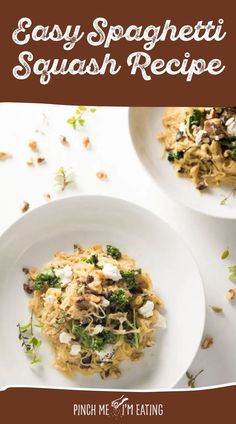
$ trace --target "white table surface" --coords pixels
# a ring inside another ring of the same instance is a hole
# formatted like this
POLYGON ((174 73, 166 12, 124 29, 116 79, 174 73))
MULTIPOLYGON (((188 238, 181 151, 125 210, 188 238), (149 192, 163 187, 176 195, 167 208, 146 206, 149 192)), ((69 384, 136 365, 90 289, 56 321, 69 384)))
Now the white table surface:
MULTIPOLYGON (((197 387, 217 385, 236 382, 236 303, 230 303, 226 298, 226 291, 234 285, 228 281, 228 266, 236 264, 236 252, 235 239, 236 221, 211 218, 185 208, 175 203, 164 195, 144 170, 135 154, 130 138, 128 126, 128 108, 100 107, 95 114, 87 113, 85 127, 76 132, 65 122, 75 111, 75 106, 55 106, 51 105, 2 103, 0 107, 1 113, 1 127, 0 150, 12 153, 13 158, 0 163, 0 185, 1 207, 0 233, 21 216, 21 207, 23 200, 29 202, 31 209, 45 203, 43 193, 51 193, 52 199, 79 194, 100 194, 120 197, 137 203, 153 211, 170 224, 182 237, 187 243, 200 269, 205 289, 207 308, 207 317, 204 335, 212 336, 214 340, 213 346, 206 350, 199 349, 190 369, 194 373, 204 369, 197 381, 197 387), (62 192, 54 185, 54 175, 59 166, 73 169, 75 176, 75 185, 62 192), (37 156, 30 151, 28 144, 32 139, 39 143, 40 155, 46 157, 46 163, 32 168, 25 165, 28 158, 37 156), (104 170, 109 176, 108 181, 101 181, 96 176, 96 171, 104 170), (208 304, 223 307, 223 314, 215 314, 209 309, 208 304), (85 136, 89 136, 92 144, 91 149, 87 150, 83 147, 82 141, 85 136), (222 252, 227 246, 230 250, 230 257, 222 262, 220 258, 222 252), (64 146, 59 141, 59 134, 65 135, 70 142, 70 146, 64 146)), ((176 387, 183 388, 187 386, 185 376, 176 387)))

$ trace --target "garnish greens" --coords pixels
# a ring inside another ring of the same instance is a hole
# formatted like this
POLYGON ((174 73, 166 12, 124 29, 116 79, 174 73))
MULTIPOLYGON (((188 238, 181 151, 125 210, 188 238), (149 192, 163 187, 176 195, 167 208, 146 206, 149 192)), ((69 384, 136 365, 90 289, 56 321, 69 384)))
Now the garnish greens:
POLYGON ((227 249, 223 251, 221 255, 221 259, 223 260, 227 258, 229 255, 229 249, 227 249))
POLYGON ((204 112, 202 112, 198 109, 193 109, 192 115, 189 116, 189 127, 193 125, 199 126, 201 122, 202 117, 204 116, 204 112))
POLYGON ((117 259, 118 260, 122 257, 121 253, 118 248, 115 247, 111 245, 107 245, 106 247, 107 251, 107 254, 113 258, 113 259, 117 259))
POLYGON ((56 183, 57 186, 61 187, 62 192, 63 191, 74 182, 74 177, 73 173, 71 169, 67 169, 67 171, 62 165, 56 172, 54 179, 56 183))
MULTIPOLYGON (((138 333, 129 333, 125 335, 124 338, 126 342, 127 343, 132 346, 133 346, 138 349, 139 347, 139 337, 138 333)), ((136 316, 136 312, 134 308, 132 310, 133 323, 133 327, 134 329, 138 329, 137 324, 136 316)))
POLYGON ((229 275, 229 280, 234 283, 236 283, 236 265, 232 266, 230 266, 229 269, 230 274, 229 275))
POLYGON ((121 269, 120 273, 122 277, 127 283, 129 289, 136 287, 136 275, 141 273, 141 269, 139 269, 135 270, 123 271, 121 269))
POLYGON ((122 289, 117 289, 119 290, 115 290, 111 296, 109 297, 109 301, 114 304, 121 306, 125 305, 127 301, 124 290, 122 289))
POLYGON ((188 379, 188 386, 192 388, 195 388, 195 384, 197 377, 204 371, 203 369, 201 370, 195 375, 191 374, 188 370, 186 373, 186 375, 188 379))
POLYGON ((100 335, 90 336, 83 327, 78 324, 73 324, 72 329, 72 333, 75 335, 80 337, 81 342, 85 347, 89 348, 94 351, 101 351, 106 343, 110 343, 114 344, 117 340, 117 336, 116 335, 111 333, 112 332, 107 332, 103 331, 100 335))
POLYGON ((233 196, 235 197, 236 195, 236 188, 235 188, 231 190, 230 193, 221 200, 220 205, 225 205, 229 199, 233 196))
POLYGON ((83 127, 85 123, 85 118, 84 116, 86 112, 96 113, 96 108, 89 108, 85 106, 77 106, 76 110, 75 111, 75 115, 74 115, 67 120, 67 123, 71 125, 72 125, 73 129, 75 130, 79 128, 79 127, 83 127))
POLYGON ((45 270, 41 273, 37 275, 34 284, 34 289, 42 291, 46 288, 44 287, 56 288, 60 288, 61 286, 61 284, 58 277, 55 274, 55 272, 53 268, 48 268, 50 269, 45 270))
POLYGON ((92 254, 90 258, 83 258, 82 260, 83 262, 96 265, 98 262, 98 258, 96 254, 92 254))
POLYGON ((209 305, 211 306, 209 306, 213 312, 218 313, 222 313, 223 311, 224 310, 220 307, 214 306, 209 305))
POLYGON ((40 358, 37 353, 37 349, 41 346, 42 342, 37 338, 35 336, 33 331, 33 327, 36 326, 40 326, 38 325, 33 323, 33 312, 31 315, 30 322, 26 325, 20 325, 18 322, 17 326, 19 331, 19 336, 18 336, 25 353, 31 358, 31 364, 36 364, 40 362, 40 358))
POLYGON ((176 152, 169 152, 168 157, 167 156, 168 161, 173 162, 175 160, 181 160, 179 159, 183 158, 184 154, 184 151, 180 151, 176 152))

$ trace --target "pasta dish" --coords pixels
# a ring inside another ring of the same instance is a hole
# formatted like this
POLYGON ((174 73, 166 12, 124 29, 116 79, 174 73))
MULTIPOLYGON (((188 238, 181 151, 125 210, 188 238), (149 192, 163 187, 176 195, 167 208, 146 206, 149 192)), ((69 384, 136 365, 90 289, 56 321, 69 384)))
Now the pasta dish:
POLYGON ((34 295, 30 302, 30 308, 42 326, 42 330, 54 348, 55 356, 55 368, 71 376, 78 371, 85 375, 100 374, 102 378, 110 376, 116 379, 120 374, 119 364, 125 359, 138 360, 142 355, 144 349, 153 345, 156 327, 165 327, 165 319, 159 311, 163 305, 161 300, 153 291, 151 279, 147 273, 138 268, 134 260, 127 256, 122 254, 118 248, 108 245, 104 251, 101 245, 96 245, 84 250, 79 245, 75 245, 73 253, 69 254, 62 252, 56 253, 53 259, 41 271, 31 268, 24 269, 27 280, 24 285, 25 292, 34 295))
POLYGON ((173 165, 176 171, 177 175, 191 179, 196 188, 200 190, 204 190, 209 186, 218 186, 222 183, 233 185, 236 183, 236 107, 215 107, 183 108, 178 107, 174 108, 168 108, 163 118, 164 132, 157 137, 164 143, 165 149, 168 153, 168 159, 173 165))

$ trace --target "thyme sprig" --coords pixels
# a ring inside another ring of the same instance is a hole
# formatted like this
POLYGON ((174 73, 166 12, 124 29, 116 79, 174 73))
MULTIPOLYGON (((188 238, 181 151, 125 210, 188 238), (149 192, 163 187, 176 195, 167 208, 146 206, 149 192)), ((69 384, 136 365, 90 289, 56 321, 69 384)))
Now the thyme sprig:
POLYGON ((66 169, 62 166, 56 171, 54 179, 56 184, 56 185, 60 187, 63 192, 66 188, 74 183, 74 175, 72 169, 66 169))
POLYGON ((197 387, 195 386, 196 380, 198 377, 204 370, 203 369, 201 370, 196 374, 195 375, 191 373, 188 371, 186 372, 186 376, 188 380, 188 387, 193 388, 197 387))
POLYGON ((236 188, 235 188, 231 190, 228 195, 227 195, 221 200, 220 205, 226 205, 228 200, 232 197, 236 197, 236 188))
POLYGON ((92 108, 89 108, 85 106, 77 106, 76 111, 75 109, 75 114, 68 119, 67 122, 68 124, 72 125, 73 129, 76 130, 79 128, 84 126, 86 121, 85 118, 85 114, 89 113, 87 112, 94 113, 96 112, 96 108, 90 107, 92 108))
POLYGON ((38 349, 41 345, 43 343, 39 339, 35 337, 34 332, 34 327, 38 327, 41 325, 35 324, 33 322, 33 311, 31 314, 30 321, 29 323, 25 325, 17 324, 18 329, 19 333, 18 337, 20 341, 25 353, 31 358, 31 365, 39 363, 41 359, 38 355, 38 349))

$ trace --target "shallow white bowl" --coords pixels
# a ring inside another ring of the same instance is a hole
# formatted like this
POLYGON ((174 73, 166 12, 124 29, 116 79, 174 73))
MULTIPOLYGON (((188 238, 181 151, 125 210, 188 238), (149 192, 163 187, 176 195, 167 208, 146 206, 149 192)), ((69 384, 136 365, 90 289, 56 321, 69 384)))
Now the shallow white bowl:
POLYGON ((8 385, 16 385, 91 388, 151 390, 172 388, 179 380, 190 365, 198 348, 202 335, 205 318, 205 305, 203 287, 197 267, 191 255, 180 237, 164 222, 152 213, 129 202, 109 197, 95 196, 78 196, 49 203, 28 213, 7 230, 0 239, 0 266, 1 272, 0 295, 0 337, 1 341, 0 360, 0 387, 8 385), (79 374, 73 379, 66 378, 51 366, 53 356, 48 343, 44 341, 40 349, 43 362, 38 366, 30 366, 28 359, 23 352, 18 339, 17 323, 27 323, 30 314, 27 309, 28 297, 22 289, 24 278, 21 268, 29 266, 41 266, 49 260, 55 252, 62 249, 72 252, 74 242, 86 247, 94 243, 113 244, 136 259, 140 267, 149 272, 152 278, 155 290, 165 301, 168 329, 159 331, 156 347, 146 349, 144 357, 141 361, 134 363, 128 361, 122 366, 123 372, 119 380, 103 380, 98 376, 84 377, 79 374))
POLYGON ((176 176, 175 171, 167 159, 167 156, 163 157, 163 144, 157 140, 157 134, 163 130, 162 119, 163 114, 166 108, 162 107, 131 107, 129 111, 129 122, 132 141, 137 154, 141 162, 150 175, 153 177, 156 183, 168 196, 177 201, 190 208, 205 214, 221 218, 225 218, 236 219, 236 197, 232 195, 224 206, 220 204, 223 198, 229 195, 233 187, 223 187, 214 188, 201 192, 196 189, 190 180, 176 176))

